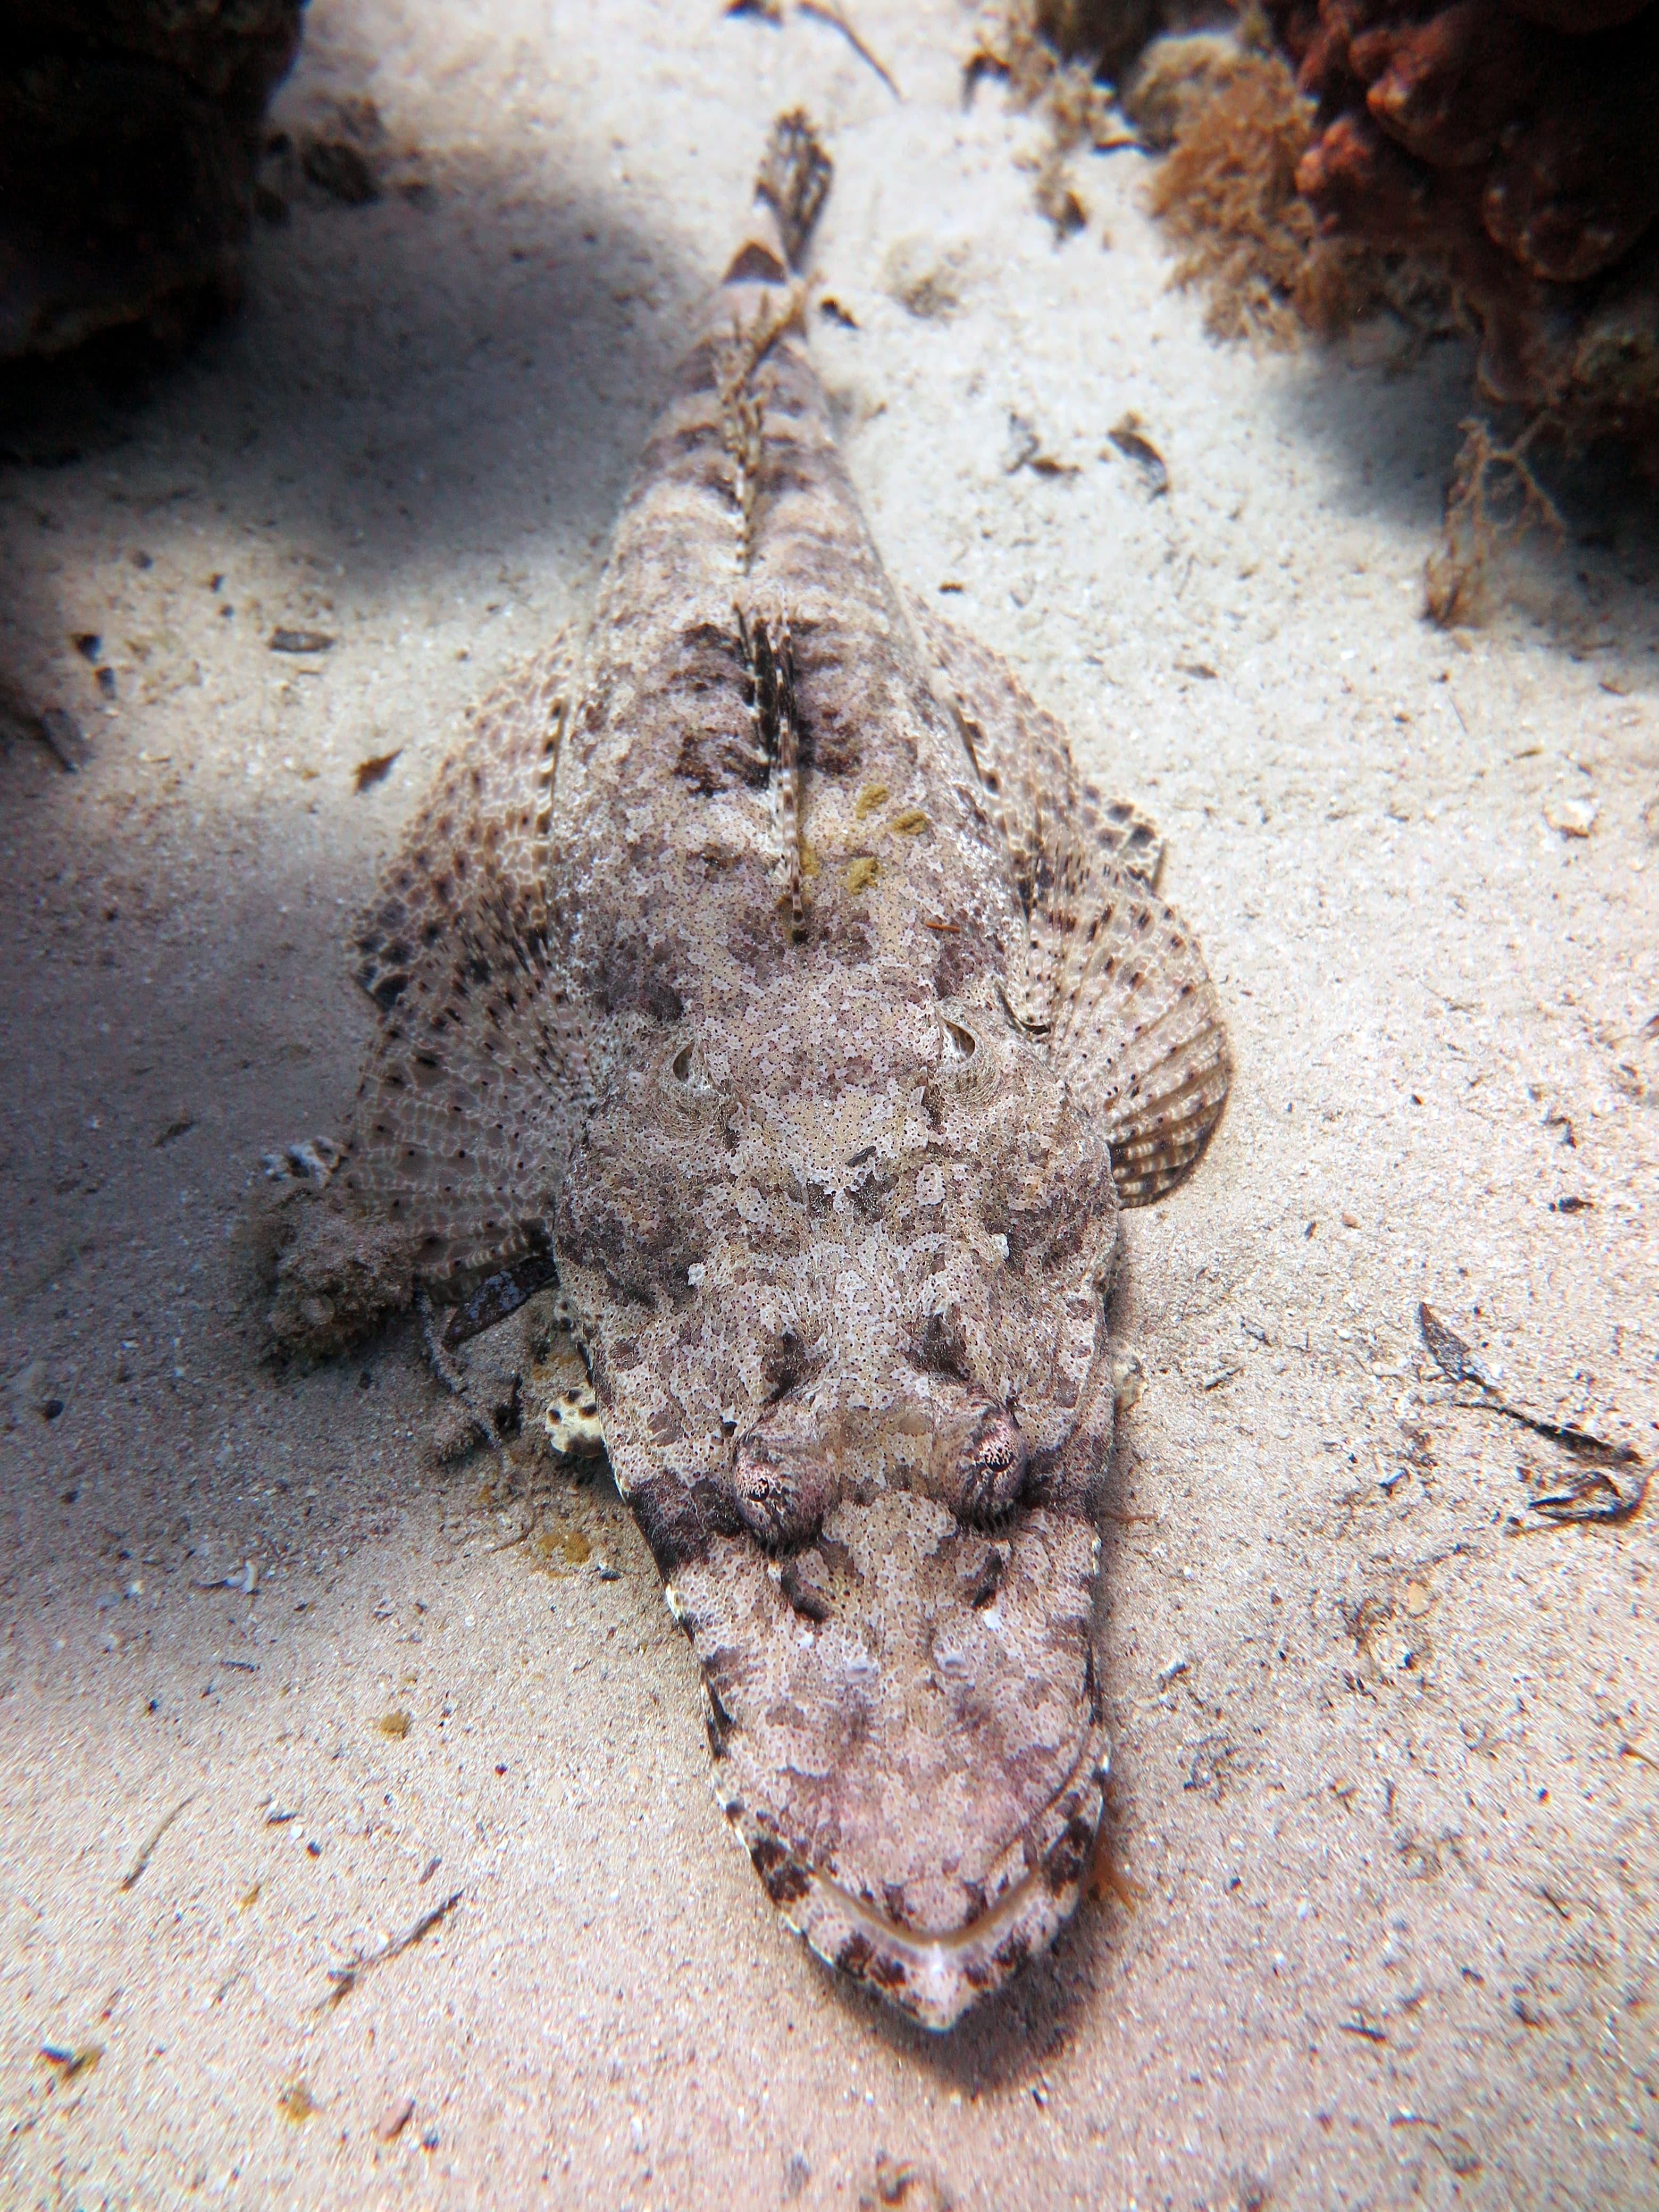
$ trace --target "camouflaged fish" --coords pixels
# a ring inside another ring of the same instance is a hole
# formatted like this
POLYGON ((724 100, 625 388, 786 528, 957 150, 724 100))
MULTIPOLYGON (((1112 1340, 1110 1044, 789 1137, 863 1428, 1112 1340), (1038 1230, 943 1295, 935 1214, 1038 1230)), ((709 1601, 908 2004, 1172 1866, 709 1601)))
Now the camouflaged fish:
POLYGON ((802 259, 830 167, 799 114, 777 126, 745 234, 644 454, 579 652, 549 653, 480 714, 411 829, 358 943, 381 1023, 330 1194, 283 1264, 288 1291, 338 1319, 323 1222, 341 1212, 404 1255, 387 1276, 451 1308, 450 1340, 556 1274, 573 1312, 611 1462, 702 1666, 718 1796, 774 1903, 819 1955, 940 2029, 1046 1944, 1075 1905, 1094 1847, 1108 1756, 1094 1654, 1097 1498, 1115 1419, 1104 1314, 1123 1208, 1155 1200, 1196 1160, 1224 1105, 1229 1060, 1215 998, 1192 936, 1155 893, 1157 833, 1078 779, 1062 732, 998 660, 893 586, 865 527, 809 356, 802 259))

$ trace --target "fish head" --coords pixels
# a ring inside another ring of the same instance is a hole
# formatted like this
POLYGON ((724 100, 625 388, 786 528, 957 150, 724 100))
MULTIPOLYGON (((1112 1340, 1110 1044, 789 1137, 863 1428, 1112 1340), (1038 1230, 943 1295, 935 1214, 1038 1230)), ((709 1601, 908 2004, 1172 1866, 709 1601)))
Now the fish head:
POLYGON ((1112 1436, 1103 1316, 1119 1212, 1108 1154, 1036 1041, 1018 1031, 995 995, 860 1008, 844 990, 772 1032, 817 1040, 787 1068, 671 1036, 653 1107, 596 1122, 567 1182, 559 1245, 561 1272, 583 1313, 613 1468, 652 1545, 702 1668, 718 1793, 773 1901, 820 1954, 933 2028, 945 2027, 1050 1940, 1075 1903, 1094 1847, 1106 1758, 1094 1668, 1095 1491, 1112 1436))

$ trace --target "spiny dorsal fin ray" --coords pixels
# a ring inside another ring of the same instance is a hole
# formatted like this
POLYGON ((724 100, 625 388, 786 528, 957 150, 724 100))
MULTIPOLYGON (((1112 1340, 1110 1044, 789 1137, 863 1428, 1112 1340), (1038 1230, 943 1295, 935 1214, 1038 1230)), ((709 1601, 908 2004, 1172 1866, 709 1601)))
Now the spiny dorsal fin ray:
POLYGON ((545 1245, 575 1115, 587 1088, 582 1024, 550 974, 550 812, 566 696, 566 656, 556 647, 483 702, 405 834, 376 898, 354 934, 357 975, 382 1016, 360 1089, 342 1177, 356 1200, 411 1231, 421 1278, 439 1285, 503 1267, 545 1245))
POLYGON ((746 610, 740 602, 734 611, 752 686, 751 707, 758 754, 765 760, 783 854, 792 939, 799 940, 805 929, 801 828, 801 767, 794 658, 787 612, 781 608, 771 614, 746 610))
POLYGON ((1155 826, 1127 801, 1104 801, 1077 776, 1060 725, 1031 702, 1006 666, 913 597, 911 612, 937 665, 937 686, 963 739, 968 805, 999 831, 1025 921, 1022 942, 1010 951, 1006 987, 1010 1013, 1030 1035, 1044 1036, 1075 1097, 1105 1122, 1120 1197, 1126 1206, 1149 1203, 1171 1187, 1199 1158, 1224 1104, 1231 1072, 1220 1012, 1202 958, 1183 925, 1152 890, 1164 850, 1155 826))

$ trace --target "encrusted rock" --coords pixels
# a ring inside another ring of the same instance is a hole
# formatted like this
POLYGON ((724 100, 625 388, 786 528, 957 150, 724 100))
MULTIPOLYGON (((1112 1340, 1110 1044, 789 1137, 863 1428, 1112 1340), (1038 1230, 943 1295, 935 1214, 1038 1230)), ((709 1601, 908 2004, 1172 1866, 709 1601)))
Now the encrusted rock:
POLYGON ((282 1228, 291 1232, 275 1265, 276 1292, 268 1315, 272 1350, 280 1357, 319 1358, 335 1356, 369 1337, 394 1313, 408 1310, 413 1297, 413 1240, 396 1224, 360 1219, 328 1203, 296 1198, 283 1209, 282 1228))
POLYGON ((0 358, 57 354, 103 331, 132 324, 167 337, 237 298, 266 101, 298 50, 303 0, 14 0, 0 25, 0 358))
POLYGON ((1274 25, 1297 70, 1297 88, 1315 103, 1313 137, 1296 179, 1325 231, 1433 267, 1448 277, 1481 326, 1480 381, 1489 398, 1552 412, 1567 436, 1619 435, 1659 460, 1659 348, 1654 341, 1659 255, 1659 4, 1619 0, 1460 0, 1429 14, 1408 0, 1271 0, 1274 25))

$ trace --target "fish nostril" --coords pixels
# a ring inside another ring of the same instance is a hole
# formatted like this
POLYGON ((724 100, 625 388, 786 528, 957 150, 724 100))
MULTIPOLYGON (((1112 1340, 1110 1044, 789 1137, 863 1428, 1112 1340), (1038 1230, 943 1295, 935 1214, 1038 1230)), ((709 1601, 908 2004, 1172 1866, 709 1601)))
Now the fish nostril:
POLYGON ((823 1583, 822 1560, 811 1553, 791 1561, 781 1575, 781 1588, 797 1615, 819 1626, 831 1618, 832 1607, 823 1583))
POLYGON ((982 1560, 979 1562, 970 1577, 965 1595, 967 1604, 975 1610, 983 1610, 993 1603, 998 1593, 1006 1564, 1006 1553, 994 1547, 988 1547, 982 1560))

